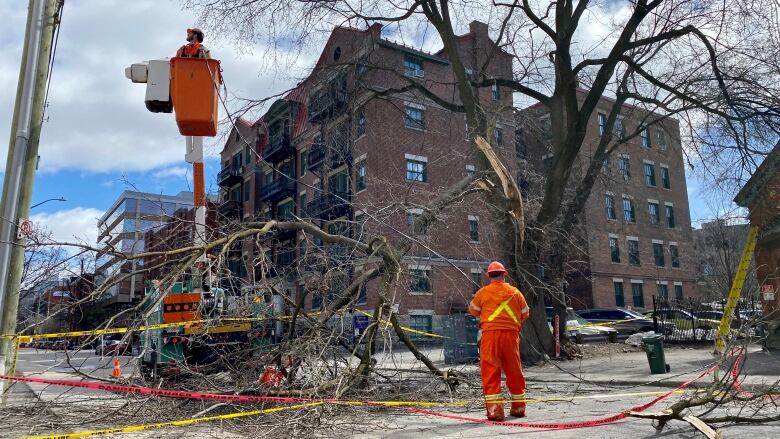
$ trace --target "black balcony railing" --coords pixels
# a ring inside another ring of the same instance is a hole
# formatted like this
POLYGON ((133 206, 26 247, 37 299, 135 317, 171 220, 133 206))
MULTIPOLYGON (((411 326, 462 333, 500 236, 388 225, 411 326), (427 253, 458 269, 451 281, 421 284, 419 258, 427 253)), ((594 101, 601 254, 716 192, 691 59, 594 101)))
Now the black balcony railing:
POLYGON ((335 88, 335 86, 331 86, 311 97, 309 104, 309 120, 313 123, 317 123, 336 115, 345 107, 349 99, 349 95, 346 91, 335 88))
POLYGON ((325 193, 315 198, 307 205, 306 214, 308 217, 327 220, 338 218, 344 216, 348 216, 351 212, 351 195, 348 193, 325 193))
POLYGON ((261 201, 276 202, 288 197, 295 195, 296 183, 294 179, 283 176, 279 176, 277 179, 267 184, 264 184, 260 190, 259 199, 261 201))
POLYGON ((308 162, 307 166, 309 171, 315 171, 324 163, 326 158, 328 154, 328 150, 327 146, 323 143, 313 143, 310 148, 308 156, 308 162))
POLYGON ((243 181, 243 166, 236 164, 232 164, 227 167, 223 168, 218 174, 218 184, 223 187, 227 187, 232 186, 242 181, 243 181))
POLYGON ((221 203, 218 208, 218 213, 221 217, 228 218, 241 218, 243 213, 243 204, 241 201, 233 200, 228 200, 221 203))
POLYGON ((274 163, 282 160, 294 154, 295 150, 291 144, 289 135, 285 133, 273 136, 265 147, 262 154, 263 159, 269 162, 273 162, 274 163))

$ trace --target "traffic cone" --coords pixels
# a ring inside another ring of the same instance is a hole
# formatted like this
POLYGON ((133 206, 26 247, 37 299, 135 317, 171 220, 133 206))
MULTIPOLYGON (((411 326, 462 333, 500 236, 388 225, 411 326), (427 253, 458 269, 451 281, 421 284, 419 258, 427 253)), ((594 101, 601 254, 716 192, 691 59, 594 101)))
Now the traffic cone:
POLYGON ((115 378, 120 378, 122 374, 120 364, 118 357, 115 357, 113 363, 113 367, 112 376, 115 378))

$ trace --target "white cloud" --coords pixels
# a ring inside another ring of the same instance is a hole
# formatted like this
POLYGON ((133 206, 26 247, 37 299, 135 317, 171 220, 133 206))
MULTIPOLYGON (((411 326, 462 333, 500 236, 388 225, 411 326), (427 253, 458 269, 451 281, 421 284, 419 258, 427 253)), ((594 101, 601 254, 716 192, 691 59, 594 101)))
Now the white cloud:
POLYGON ((159 179, 168 178, 183 178, 189 176, 189 171, 187 168, 179 166, 165 168, 154 172, 153 175, 154 177, 159 179))
POLYGON ((95 245, 98 231, 97 226, 97 220, 105 213, 99 209, 79 207, 48 213, 44 213, 36 214, 31 217, 35 228, 44 231, 50 232, 53 240, 60 242, 72 242, 85 243, 89 245, 95 245))
MULTIPOLYGON (((138 0, 131 2, 116 0, 102 0, 98 2, 66 2, 49 94, 48 121, 44 124, 40 144, 41 172, 55 172, 62 169, 74 169, 89 172, 117 172, 148 171, 167 166, 182 164, 185 150, 184 138, 178 133, 173 115, 148 113, 143 103, 144 85, 130 83, 124 76, 124 68, 132 63, 149 59, 171 56, 184 41, 185 29, 195 24, 195 16, 176 1, 138 0)), ((295 83, 295 72, 286 71, 287 78, 278 77, 278 72, 259 68, 264 62, 261 54, 241 53, 228 43, 209 46, 213 55, 221 60, 230 98, 234 94, 251 98, 262 98, 286 89, 295 83)), ((0 56, 5 62, 0 64, 0 138, 8 138, 14 102, 27 11, 26 2, 0 2, 0 15, 5 19, 0 31, 0 56)), ((222 138, 206 140, 206 154, 215 155, 222 149, 222 138)), ((7 156, 5 143, 0 143, 0 161, 7 156)), ((210 42, 207 34, 206 45, 210 42)))

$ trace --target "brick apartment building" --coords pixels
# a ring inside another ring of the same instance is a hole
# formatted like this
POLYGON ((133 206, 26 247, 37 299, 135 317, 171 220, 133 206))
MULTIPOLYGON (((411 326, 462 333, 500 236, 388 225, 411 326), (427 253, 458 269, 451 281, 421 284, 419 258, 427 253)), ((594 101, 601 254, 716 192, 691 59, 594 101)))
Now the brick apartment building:
MULTIPOLYGON (((266 114, 254 124, 241 120, 231 133, 221 155, 223 166, 218 179, 220 193, 219 220, 229 225, 232 220, 306 218, 332 233, 346 234, 367 242, 376 234, 396 240, 428 201, 475 169, 463 114, 451 113, 415 91, 375 98, 377 92, 406 85, 409 79, 420 82, 445 100, 457 95, 446 53, 424 53, 382 38, 380 24, 364 30, 341 27, 334 29, 311 75, 289 94, 271 105, 266 114)), ((486 208, 477 194, 437 214, 439 221, 404 260, 404 279, 393 295, 402 319, 416 329, 440 330, 440 316, 465 310, 486 263, 494 257, 498 247, 486 208)), ((242 289, 258 290, 265 280, 299 299, 304 297, 305 310, 317 310, 341 293, 364 261, 349 257, 351 249, 321 243, 301 233, 274 233, 256 247, 254 242, 246 242, 232 250, 232 271, 242 279, 242 289), (263 253, 273 263, 271 268, 262 260, 263 253)), ((497 122, 491 143, 513 173, 516 171, 512 93, 500 87, 480 89, 480 98, 497 122)), ((456 38, 467 67, 477 71, 492 47, 486 24, 472 22, 467 33, 456 38)), ((488 66, 486 77, 511 77, 511 58, 499 50, 488 66)), ((377 304, 379 281, 375 280, 362 287, 357 306, 366 310, 377 304)))
MULTIPOLYGON (((653 297, 676 299, 697 296, 696 265, 682 151, 678 123, 670 118, 659 120, 658 116, 633 106, 624 105, 615 125, 614 141, 625 140, 607 159, 588 199, 581 223, 583 233, 580 252, 569 260, 581 259, 585 262, 567 272, 567 293, 572 307, 579 308, 625 306, 637 309, 651 309, 653 297)), ((550 138, 550 119, 539 104, 518 112, 518 119, 522 136, 517 150, 522 163, 526 163, 543 175, 552 163, 553 155, 545 140, 550 138)), ((572 174, 572 181, 579 181, 585 173, 598 144, 614 101, 603 96, 588 124, 584 142, 572 174)))

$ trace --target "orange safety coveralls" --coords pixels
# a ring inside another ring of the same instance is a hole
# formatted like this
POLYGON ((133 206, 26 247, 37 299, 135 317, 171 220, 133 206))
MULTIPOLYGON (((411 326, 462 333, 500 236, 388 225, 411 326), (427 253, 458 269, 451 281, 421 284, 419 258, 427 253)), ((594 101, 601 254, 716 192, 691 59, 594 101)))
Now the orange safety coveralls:
POLYGON ((477 291, 469 306, 469 312, 480 319, 480 326, 482 333, 480 344, 480 364, 484 395, 488 417, 490 419, 503 419, 503 401, 501 391, 501 370, 506 376, 506 383, 511 395, 511 415, 524 416, 526 407, 525 398, 525 382, 520 357, 520 343, 519 334, 522 324, 529 316, 529 308, 523 294, 516 288, 505 282, 494 281, 477 291))
POLYGON ((197 41, 193 41, 180 47, 177 52, 176 57, 196 58, 210 58, 210 52, 201 43, 197 41))

